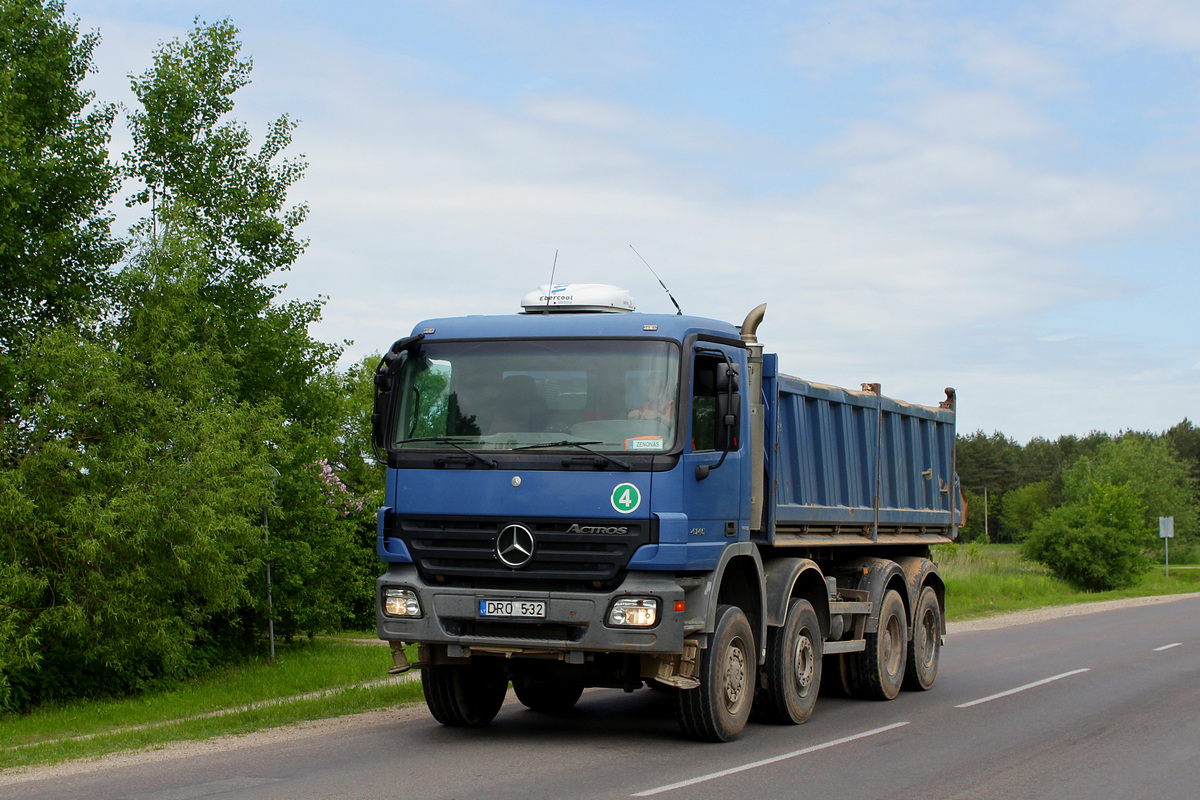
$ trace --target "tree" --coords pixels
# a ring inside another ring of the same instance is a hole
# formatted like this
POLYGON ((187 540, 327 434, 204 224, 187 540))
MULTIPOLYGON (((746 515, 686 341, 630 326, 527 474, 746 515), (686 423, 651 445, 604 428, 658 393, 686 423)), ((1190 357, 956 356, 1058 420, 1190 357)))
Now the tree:
POLYGON ((1018 540, 1024 538, 1032 529, 1035 522, 1051 508, 1050 487, 1046 481, 1038 481, 1009 491, 1002 500, 1001 520, 1005 529, 1018 540))
POLYGON ((285 637, 332 628, 373 613, 374 531, 372 503, 337 475, 338 467, 359 484, 369 482, 347 430, 359 427, 365 410, 352 410, 342 392, 361 377, 343 379, 333 367, 340 348, 312 340, 306 327, 320 316, 321 302, 280 303, 270 277, 287 268, 303 246, 293 230, 304 217, 303 207, 285 210, 286 193, 303 164, 278 159, 291 134, 286 116, 273 124, 261 149, 251 154, 245 127, 222 118, 232 107, 231 93, 248 80, 249 63, 237 59, 236 31, 226 22, 204 27, 159 49, 154 68, 133 83, 145 107, 133 113, 134 147, 126 161, 127 174, 146 181, 131 203, 146 203, 149 216, 134 228, 124 267, 108 281, 105 306, 81 307, 75 325, 57 321, 31 334, 22 345, 27 358, 11 361, 11 422, 0 430, 0 533, 0 709, 25 708, 46 700, 134 690, 240 656, 261 644, 266 627, 265 564, 271 562, 276 616, 285 637), (270 519, 270 549, 263 531, 264 508, 270 519))
POLYGON ((1125 485, 1140 499, 1145 511, 1142 524, 1146 530, 1158 531, 1158 516, 1175 516, 1176 535, 1182 538, 1195 535, 1197 531, 1196 487, 1187 465, 1177 457, 1169 440, 1143 433, 1127 432, 1118 438, 1101 443, 1093 456, 1080 458, 1063 476, 1064 491, 1069 501, 1077 501, 1090 493, 1092 484, 1099 482, 1125 485))
POLYGON ((1200 428, 1195 427, 1189 419, 1186 418, 1166 432, 1165 436, 1173 445, 1178 456, 1188 467, 1194 486, 1200 487, 1200 428))
POLYGON ((1019 471, 1019 482, 1023 485, 1034 482, 1048 482, 1057 477, 1063 467, 1064 455, 1060 442, 1054 442, 1038 437, 1031 440, 1022 448, 1019 471))
POLYGON ((236 372, 238 397, 251 403, 277 399, 290 419, 304 427, 321 423, 329 433, 336 413, 335 382, 330 373, 341 349, 315 340, 308 333, 308 326, 320 319, 321 301, 275 303, 282 287, 266 280, 288 269, 306 245, 295 233, 308 211, 303 204, 286 208, 288 189, 304 174, 304 160, 282 158, 296 124, 285 115, 272 122, 258 151, 250 152, 251 136, 243 123, 226 119, 234 106, 233 93, 248 83, 252 61, 240 58, 237 30, 228 19, 209 25, 199 22, 186 38, 164 44, 155 55, 153 68, 131 82, 142 108, 129 114, 134 148, 125 155, 125 173, 143 185, 128 201, 131 206, 148 206, 148 216, 136 230, 140 244, 147 247, 179 226, 206 243, 207 254, 200 293, 209 319, 204 329, 195 332, 228 355, 236 372))
MULTIPOLYGON (((153 68, 131 82, 142 107, 130 115, 134 147, 125 156, 126 173, 143 184, 129 204, 147 208, 148 216, 135 230, 135 246, 153 251, 164 241, 186 239, 192 243, 187 279, 195 282, 194 304, 171 321, 187 330, 187 341, 223 354, 223 385, 235 401, 280 408, 285 420, 271 436, 272 464, 279 472, 279 501, 270 516, 275 606, 284 635, 335 627, 372 610, 373 582, 378 569, 374 555, 375 527, 361 462, 347 438, 347 420, 369 412, 349 410, 345 393, 361 376, 340 377, 334 368, 341 348, 314 340, 307 329, 320 318, 322 301, 277 302, 283 286, 270 282, 291 266, 306 244, 295 231, 308 212, 303 204, 287 207, 288 190, 303 175, 304 161, 284 157, 295 125, 285 114, 273 122, 256 151, 246 126, 230 118, 236 92, 250 81, 251 60, 241 57, 236 27, 227 19, 213 24, 199 23, 185 38, 164 44, 155 55, 153 68)), ((265 618, 265 586, 252 591, 256 603, 243 609, 243 618, 257 625, 265 618)))
POLYGON ((376 507, 382 504, 382 490, 386 470, 375 458, 371 447, 372 427, 371 419, 375 387, 375 372, 381 357, 377 354, 365 358, 350 366, 340 377, 340 384, 337 393, 342 402, 338 415, 340 426, 338 438, 339 450, 332 462, 341 481, 356 495, 370 496, 372 505, 376 507))
POLYGON ((21 375, 21 426, 5 429, 6 447, 21 455, 0 477, 0 519, 6 543, 0 559, 0 677, 0 708, 24 708, 47 700, 140 689, 158 680, 188 675, 210 658, 228 658, 232 650, 222 639, 236 632, 239 610, 254 603, 248 587, 263 566, 265 554, 258 510, 268 503, 270 440, 283 423, 277 405, 250 405, 230 395, 221 352, 188 341, 186 326, 175 324, 191 306, 197 282, 188 278, 187 265, 200 257, 183 243, 168 241, 139 265, 152 280, 127 272, 120 280, 125 306, 138 310, 116 321, 96 323, 97 335, 86 337, 60 327, 37 336, 21 375))
POLYGON ((94 34, 80 36, 76 23, 66 21, 61 1, 0 0, 0 164, 0 287, 0 398, 7 403, 12 392, 15 350, 36 332, 54 324, 76 324, 102 296, 109 268, 120 258, 122 246, 111 234, 111 217, 104 209, 117 188, 118 172, 108 161, 107 144, 114 111, 113 105, 91 105, 92 94, 79 89, 99 38, 94 34))
POLYGON ((956 453, 956 462, 958 471, 963 480, 975 488, 989 487, 993 491, 1002 492, 1018 484, 1018 465, 1022 446, 998 431, 989 436, 981 430, 959 438, 956 453))
POLYGON ((958 534, 959 541, 964 543, 978 541, 987 543, 987 534, 984 524, 984 498, 982 494, 978 494, 968 489, 963 489, 963 495, 966 509, 965 522, 959 529, 958 534))
MULTIPOLYGON (((1018 474, 1021 446, 998 431, 989 436, 978 430, 972 434, 958 439, 956 450, 956 468, 963 486, 981 498, 987 489, 987 528, 993 541, 1012 540, 1012 536, 1000 528, 998 510, 1005 491, 1020 485, 1018 474)), ((985 502, 977 502, 972 510, 981 532, 985 526, 983 520, 985 502)))

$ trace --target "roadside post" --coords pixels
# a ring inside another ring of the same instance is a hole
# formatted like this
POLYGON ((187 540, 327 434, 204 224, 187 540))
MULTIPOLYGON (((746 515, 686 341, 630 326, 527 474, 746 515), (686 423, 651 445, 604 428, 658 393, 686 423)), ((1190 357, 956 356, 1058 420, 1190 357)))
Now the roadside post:
POLYGON ((1165 575, 1169 578, 1169 540, 1174 537, 1173 515, 1166 517, 1159 517, 1159 536, 1164 540, 1165 575))
MULTIPOLYGON (((262 509, 264 528, 264 543, 266 551, 266 581, 268 604, 268 623, 270 659, 274 663, 276 657, 273 612, 272 582, 271 575, 271 560, 269 538, 269 521, 268 506, 264 505, 262 509)), ((273 491, 275 495, 274 503, 278 506, 278 479, 281 473, 272 466, 266 465, 264 470, 272 482, 273 491)))

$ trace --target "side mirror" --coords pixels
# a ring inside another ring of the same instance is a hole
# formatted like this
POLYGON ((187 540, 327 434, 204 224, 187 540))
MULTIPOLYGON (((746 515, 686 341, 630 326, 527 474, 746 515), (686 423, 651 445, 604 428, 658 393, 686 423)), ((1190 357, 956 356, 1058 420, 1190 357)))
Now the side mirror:
POLYGON ((393 405, 390 401, 392 396, 391 389, 394 382, 394 377, 386 372, 386 367, 382 367, 376 372, 374 381, 375 387, 371 419, 372 427, 372 443, 377 452, 386 448, 387 431, 391 428, 388 422, 393 405))
POLYGON ((718 393, 725 394, 739 391, 739 377, 736 365, 728 363, 716 369, 715 382, 715 388, 718 393))
POLYGON ((376 458, 381 461, 380 453, 388 447, 389 431, 393 430, 393 420, 397 411, 393 396, 396 374, 409 356, 411 347, 425 337, 423 333, 396 341, 389 350, 380 360, 374 376, 374 394, 371 418, 372 427, 371 442, 376 458))
POLYGON ((715 445, 717 449, 725 451, 736 449, 740 418, 740 394, 736 392, 726 392, 716 396, 717 424, 715 445))
POLYGON ((736 448, 739 425, 740 408, 739 379, 737 368, 734 364, 727 362, 716 370, 715 387, 717 394, 717 418, 716 447, 726 452, 736 448))

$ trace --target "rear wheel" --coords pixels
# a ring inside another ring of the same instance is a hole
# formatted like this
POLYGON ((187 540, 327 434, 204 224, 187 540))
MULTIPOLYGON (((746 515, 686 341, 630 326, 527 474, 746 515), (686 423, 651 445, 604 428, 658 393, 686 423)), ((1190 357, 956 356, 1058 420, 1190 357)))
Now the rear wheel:
POLYGON ((802 599, 793 599, 783 626, 769 632, 765 673, 766 680, 756 699, 756 712, 768 721, 786 724, 801 724, 808 720, 815 706, 822 679, 823 645, 818 619, 810 603, 802 599))
POLYGON ((909 690, 928 690, 933 684, 937 674, 941 640, 942 614, 936 591, 927 585, 921 591, 913 617, 913 634, 912 645, 907 658, 905 677, 903 687, 909 690))
POLYGON ((442 724, 455 727, 484 727, 496 716, 506 696, 508 682, 501 672, 475 664, 465 665, 430 665, 422 668, 422 684, 427 705, 433 717, 442 724))
POLYGON ((578 685, 560 684, 529 680, 525 681, 514 680, 513 689, 519 701, 528 708, 534 711, 554 714, 567 712, 577 703, 583 691, 583 687, 578 685))
POLYGON ((700 670, 700 687, 679 691, 675 695, 676 716, 681 727, 688 736, 703 741, 728 741, 736 738, 745 727, 754 697, 757 662, 753 633, 744 613, 737 607, 724 605, 717 608, 715 629, 708 648, 702 651, 700 670))
POLYGON ((881 603, 878 630, 865 636, 866 649, 847 658, 850 666, 851 680, 855 695, 871 699, 890 700, 897 696, 903 683, 907 656, 907 624, 904 606, 898 591, 888 590, 881 603))

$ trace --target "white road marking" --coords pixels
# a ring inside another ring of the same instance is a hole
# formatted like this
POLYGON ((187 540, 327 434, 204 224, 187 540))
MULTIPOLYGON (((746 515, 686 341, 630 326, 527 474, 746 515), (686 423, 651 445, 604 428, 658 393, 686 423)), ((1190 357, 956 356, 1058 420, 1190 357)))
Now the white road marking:
POLYGON ((635 793, 631 797, 646 797, 690 786, 808 754, 883 733, 909 725, 908 721, 893 724, 777 756, 753 762, 679 782, 635 793))
POLYGON ((1154 652, 1159 652, 1171 649, 1177 647, 1181 646, 1181 643, 1172 643, 1160 647, 1154 648, 1154 652))
POLYGON ((970 707, 1015 694, 1053 682, 1062 679, 1090 671, 1088 668, 1084 668, 1064 673, 979 699, 955 706, 960 709, 970 707))

